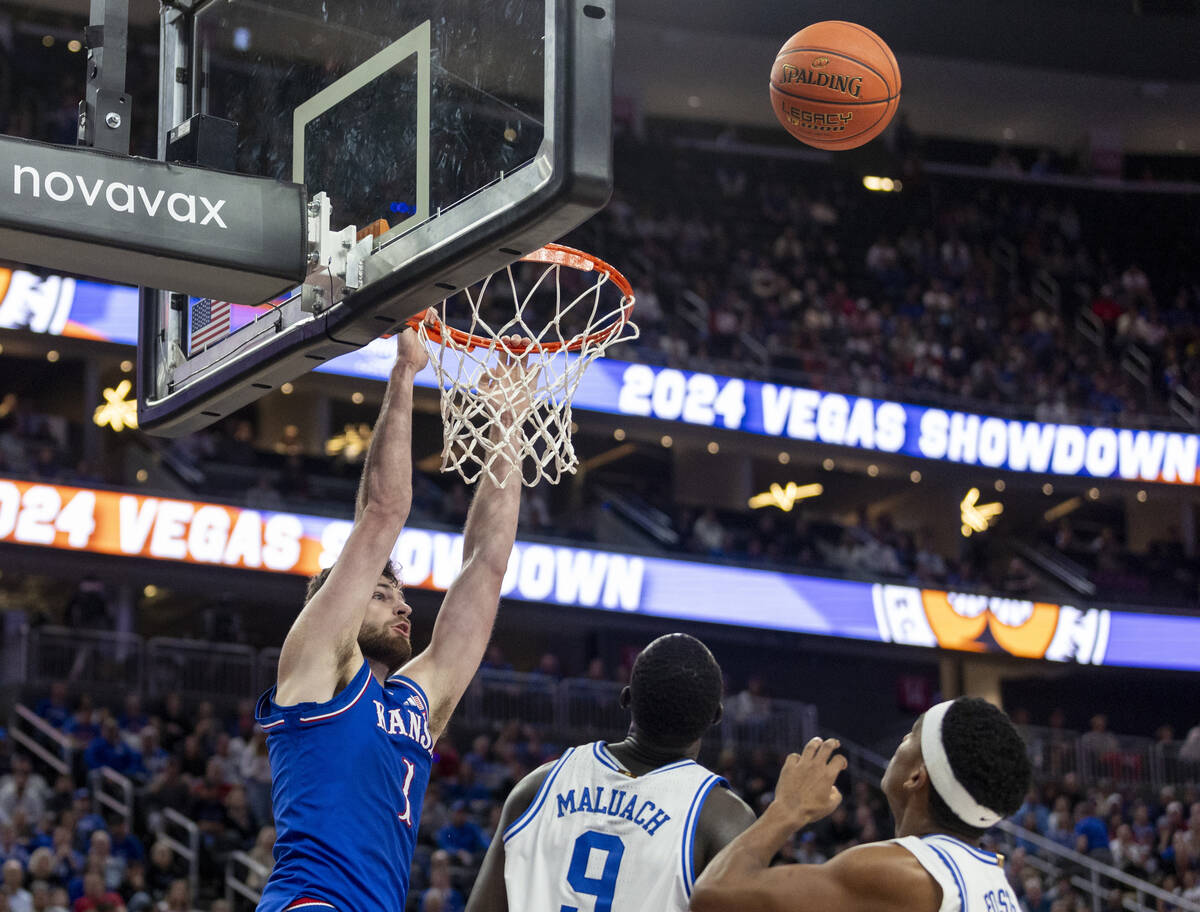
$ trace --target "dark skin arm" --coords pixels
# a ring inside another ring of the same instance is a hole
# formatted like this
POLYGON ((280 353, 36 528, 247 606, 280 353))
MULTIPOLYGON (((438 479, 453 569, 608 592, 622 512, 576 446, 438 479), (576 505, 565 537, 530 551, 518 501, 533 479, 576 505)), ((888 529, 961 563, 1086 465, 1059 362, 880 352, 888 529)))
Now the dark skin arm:
MULTIPOLYGON (((504 877, 505 855, 502 835, 533 802, 552 765, 548 763, 528 775, 513 789, 505 803, 496 835, 487 852, 466 907, 466 912, 508 912, 509 908, 504 877)), ((710 791, 701 810, 693 852, 695 871, 699 874, 726 845, 754 822, 754 814, 745 802, 728 790, 718 786, 710 791)))
POLYGON ((696 838, 693 849, 694 869, 697 877, 721 851, 740 834, 753 824, 756 818, 750 807, 739 797, 728 789, 718 785, 711 790, 705 799, 697 825, 696 838))
POLYGON ((813 739, 801 754, 791 754, 785 762, 776 791, 776 797, 763 816, 722 850, 696 883, 690 906, 691 912, 824 912, 833 908, 845 912, 936 912, 941 902, 941 888, 909 851, 892 843, 879 843, 854 847, 822 865, 785 865, 770 867, 771 860, 795 831, 826 816, 842 801, 833 782, 846 765, 844 757, 833 754, 838 742, 813 739))

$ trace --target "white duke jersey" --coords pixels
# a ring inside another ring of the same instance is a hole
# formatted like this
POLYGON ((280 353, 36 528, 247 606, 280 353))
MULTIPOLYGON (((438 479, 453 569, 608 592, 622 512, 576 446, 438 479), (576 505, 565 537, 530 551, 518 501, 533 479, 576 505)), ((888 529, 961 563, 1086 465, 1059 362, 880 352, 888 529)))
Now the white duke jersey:
POLYGON ((568 749, 550 770, 530 807, 503 834, 505 845, 505 879, 509 909, 534 912, 686 912, 695 876, 693 850, 698 819, 705 799, 714 786, 726 784, 722 778, 689 759, 676 762, 636 777, 624 769, 601 741, 568 749))
POLYGON ((1018 901, 1009 884, 1005 874, 1002 857, 980 849, 951 836, 943 834, 932 834, 921 837, 903 837, 894 841, 911 852, 942 888, 942 901, 938 912, 1020 912, 1018 901))

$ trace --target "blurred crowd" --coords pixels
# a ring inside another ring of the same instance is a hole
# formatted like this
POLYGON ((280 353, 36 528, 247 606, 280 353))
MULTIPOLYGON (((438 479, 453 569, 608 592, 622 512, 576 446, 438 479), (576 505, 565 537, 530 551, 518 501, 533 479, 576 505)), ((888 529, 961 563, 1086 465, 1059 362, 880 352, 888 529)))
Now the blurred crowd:
MULTIPOLYGON (((1184 788, 1165 785, 1157 795, 1138 794, 1130 790, 1080 789, 1070 774, 1059 781, 1031 790, 1013 820, 1027 831, 1193 902, 1200 902, 1200 792, 1194 784, 1184 788)), ((1091 908, 1072 886, 1071 878, 1085 870, 1079 863, 1050 878, 1029 863, 1029 856, 1047 857, 1045 849, 1031 838, 1017 837, 1015 850, 1006 860, 1006 873, 1026 912, 1069 912, 1091 908)), ((1132 889, 1114 882, 1104 903, 1104 910, 1120 910, 1132 889)), ((1165 912, 1171 904, 1159 899, 1150 903, 1165 912)))
POLYGON ((867 194, 856 176, 821 165, 739 156, 734 151, 671 149, 628 141, 618 157, 618 194, 607 209, 576 232, 578 244, 595 246, 626 269, 635 287, 643 338, 628 356, 664 361, 682 367, 795 379, 815 388, 929 404, 950 404, 1047 421, 1072 421, 1085 415, 1111 425, 1169 419, 1168 399, 1177 388, 1200 393, 1200 272, 1186 254, 1200 232, 1184 201, 1122 196, 1057 187, 921 176, 919 163, 899 194, 867 194), (1148 252, 1144 233, 1152 217, 1166 242, 1148 252), (1121 367, 1129 356, 1145 367, 1135 375, 1121 367))
MULTIPOLYGON (((269 766, 264 735, 254 723, 248 700, 222 716, 208 701, 188 705, 175 693, 149 708, 131 694, 118 707, 99 706, 87 695, 72 696, 61 682, 35 703, 37 715, 70 740, 74 767, 58 776, 20 750, 6 731, 0 740, 0 910, 7 912, 231 911, 222 890, 225 864, 238 850, 252 861, 239 867, 249 890, 260 889, 271 866, 273 840, 269 766), (132 815, 98 802, 96 769, 112 768, 135 784, 132 815), (168 808, 194 822, 200 835, 195 882, 187 862, 172 844, 168 808)), ((489 841, 494 838, 504 798, 518 780, 567 746, 552 733, 519 721, 498 719, 484 732, 455 728, 437 743, 411 874, 408 912, 461 912, 489 841)), ((1077 773, 1047 768, 1039 761, 1036 781, 1013 821, 1031 833, 1195 901, 1200 870, 1200 792, 1195 782, 1167 785, 1150 795, 1143 786, 1113 787, 1103 776, 1084 789, 1077 773)), ((831 816, 794 836, 776 863, 818 863, 853 845, 891 837, 892 823, 877 781, 860 772, 844 784, 846 800, 831 816)), ((1034 838, 1021 836, 1005 865, 1026 912, 1088 912, 1083 894, 1071 885, 1072 867, 1047 876, 1028 857, 1054 861, 1034 838)), ((712 735, 702 757, 758 812, 770 802, 782 755, 712 735)), ((762 678, 753 678, 726 699, 727 711, 742 724, 753 724, 771 705, 762 678)), ((1116 738, 1094 724, 1085 748, 1100 757, 1115 753, 1116 738)), ((556 656, 548 654, 540 660, 536 673, 558 677, 563 671, 556 656)), ((1183 744, 1200 759, 1200 724, 1183 744)), ((484 667, 512 669, 494 647, 484 667)), ((598 659, 587 672, 608 677, 598 659)), ((1112 897, 1114 912, 1123 896, 1112 897)))

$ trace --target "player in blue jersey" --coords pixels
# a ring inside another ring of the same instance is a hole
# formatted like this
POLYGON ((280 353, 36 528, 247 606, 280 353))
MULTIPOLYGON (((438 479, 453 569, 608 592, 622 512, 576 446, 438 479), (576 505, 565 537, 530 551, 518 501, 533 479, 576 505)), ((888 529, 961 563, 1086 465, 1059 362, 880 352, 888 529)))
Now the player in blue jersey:
MULTIPOLYGON (((397 335, 397 353, 360 482, 354 525, 335 564, 310 581, 306 602, 284 641, 275 687, 260 698, 255 715, 268 736, 276 828, 275 865, 258 906, 260 912, 337 909, 341 912, 398 912, 404 908, 422 801, 430 771, 433 746, 478 667, 491 634, 503 578, 516 535, 521 479, 511 476, 503 488, 486 478, 480 481, 464 529, 462 572, 446 593, 426 651, 411 657, 410 609, 389 558, 408 515, 411 501, 411 418, 414 377, 428 359, 413 331, 397 335)), ((506 372, 525 370, 518 362, 489 374, 483 389, 508 383, 506 372)), ((499 420, 511 423, 512 411, 503 410, 499 420)))

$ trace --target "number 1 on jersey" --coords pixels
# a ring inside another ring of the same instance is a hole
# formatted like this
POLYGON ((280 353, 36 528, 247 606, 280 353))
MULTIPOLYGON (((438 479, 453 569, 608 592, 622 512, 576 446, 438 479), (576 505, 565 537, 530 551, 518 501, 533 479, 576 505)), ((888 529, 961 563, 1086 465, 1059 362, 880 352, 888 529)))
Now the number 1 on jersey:
POLYGON ((412 761, 406 758, 402 758, 401 762, 405 769, 405 778, 402 787, 402 791, 405 801, 405 810, 401 813, 397 815, 400 821, 411 829, 412 827, 412 812, 410 795, 409 794, 415 771, 415 767, 412 761))
MULTIPOLYGON (((596 831, 586 831, 576 839, 567 875, 567 883, 576 893, 595 897, 595 912, 611 912, 616 880, 624 850, 623 841, 617 836, 596 831), (599 877, 588 877, 587 871, 592 849, 606 853, 603 868, 599 877)), ((578 908, 563 904, 559 912, 578 912, 578 908)))

